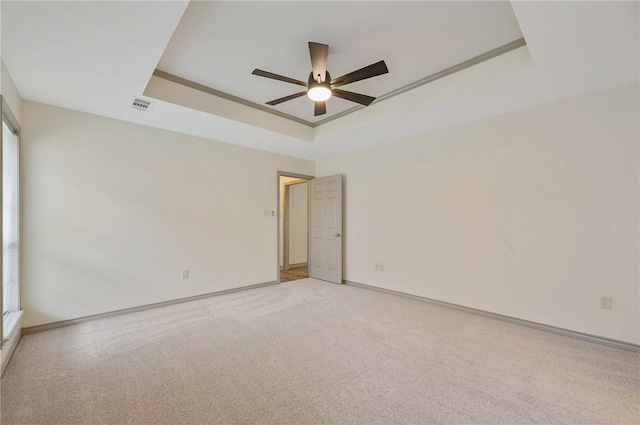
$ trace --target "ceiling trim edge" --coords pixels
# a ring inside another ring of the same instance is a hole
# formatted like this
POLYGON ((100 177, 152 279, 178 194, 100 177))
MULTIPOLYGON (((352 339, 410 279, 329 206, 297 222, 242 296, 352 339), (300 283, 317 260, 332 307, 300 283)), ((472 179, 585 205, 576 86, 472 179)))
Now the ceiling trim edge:
MULTIPOLYGON (((372 104, 372 105, 394 97, 408 91, 448 76, 458 72, 507 53, 527 45, 524 36, 513 41, 467 60, 458 64, 428 76, 378 97, 372 104)), ((362 105, 358 105, 327 118, 314 123, 313 128, 337 119, 367 107, 362 105)))
MULTIPOLYGON (((165 80, 248 107, 304 125, 310 128, 315 128, 353 113, 366 107, 361 105, 355 106, 332 116, 314 123, 282 112, 268 107, 215 89, 155 68, 152 75, 165 80)), ((394 97, 411 90, 448 76, 502 55, 527 45, 526 40, 522 37, 515 40, 436 73, 430 75, 378 97, 372 104, 375 104, 394 97)))
POLYGON ((218 97, 274 115, 314 128, 314 123, 282 112, 265 106, 212 88, 158 69, 155 69, 152 75, 208 94, 218 97))

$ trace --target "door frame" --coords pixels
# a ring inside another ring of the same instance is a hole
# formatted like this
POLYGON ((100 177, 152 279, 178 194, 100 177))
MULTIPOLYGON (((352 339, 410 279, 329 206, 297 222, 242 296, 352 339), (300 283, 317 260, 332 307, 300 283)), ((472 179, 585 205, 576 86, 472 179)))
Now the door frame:
MULTIPOLYGON (((277 242, 276 261, 276 267, 277 273, 276 282, 280 285, 280 247, 281 249, 280 238, 281 227, 280 224, 280 213, 284 213, 280 211, 281 200, 280 185, 280 177, 287 177, 303 179, 308 181, 307 190, 307 247, 308 256, 310 252, 310 207, 311 181, 315 176, 306 175, 283 171, 277 171, 277 215, 277 225, 276 238, 277 242)), ((283 245, 284 243, 284 237, 283 239, 283 245)))
MULTIPOLYGON (((290 198, 289 193, 291 186, 302 184, 307 184, 307 220, 310 214, 308 210, 309 202, 309 188, 310 180, 301 179, 293 182, 284 183, 283 218, 283 242, 282 240, 283 248, 283 269, 288 271, 291 266, 289 253, 289 238, 290 234, 289 223, 290 198)), ((307 221, 307 232, 309 235, 309 224, 307 221)), ((309 247, 309 242, 308 245, 307 250, 309 247)), ((308 256, 308 250, 307 252, 307 258, 308 256)))

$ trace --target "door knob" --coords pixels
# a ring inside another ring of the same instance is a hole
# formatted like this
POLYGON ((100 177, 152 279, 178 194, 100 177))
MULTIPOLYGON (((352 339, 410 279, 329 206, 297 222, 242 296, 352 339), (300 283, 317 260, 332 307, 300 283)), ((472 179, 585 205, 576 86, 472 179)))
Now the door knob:
POLYGON ((340 233, 335 233, 335 237, 340 237, 340 233))

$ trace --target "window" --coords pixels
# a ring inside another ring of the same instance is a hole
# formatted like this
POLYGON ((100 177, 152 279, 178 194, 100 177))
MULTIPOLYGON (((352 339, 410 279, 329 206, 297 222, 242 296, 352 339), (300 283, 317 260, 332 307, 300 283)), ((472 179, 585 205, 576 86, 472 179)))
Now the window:
POLYGON ((2 318, 2 336, 4 341, 11 335, 20 315, 20 303, 19 299, 20 289, 19 266, 19 174, 18 170, 19 164, 19 129, 15 120, 4 102, 2 102, 2 172, 1 176, 2 184, 2 276, 3 283, 2 288, 3 313, 2 318))

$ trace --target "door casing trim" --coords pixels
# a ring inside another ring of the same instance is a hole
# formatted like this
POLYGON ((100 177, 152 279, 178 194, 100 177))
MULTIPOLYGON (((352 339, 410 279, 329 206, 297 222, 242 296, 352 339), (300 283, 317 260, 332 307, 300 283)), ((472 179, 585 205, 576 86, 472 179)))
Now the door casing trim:
POLYGON ((310 182, 316 177, 313 176, 301 174, 278 170, 277 173, 277 197, 276 214, 277 218, 276 235, 277 246, 276 253, 276 278, 275 280, 277 284, 281 284, 280 277, 280 230, 281 232, 280 223, 280 206, 281 202, 280 183, 280 177, 287 177, 303 179, 309 181, 308 187, 307 198, 307 253, 310 254, 310 194, 311 186, 310 182))

